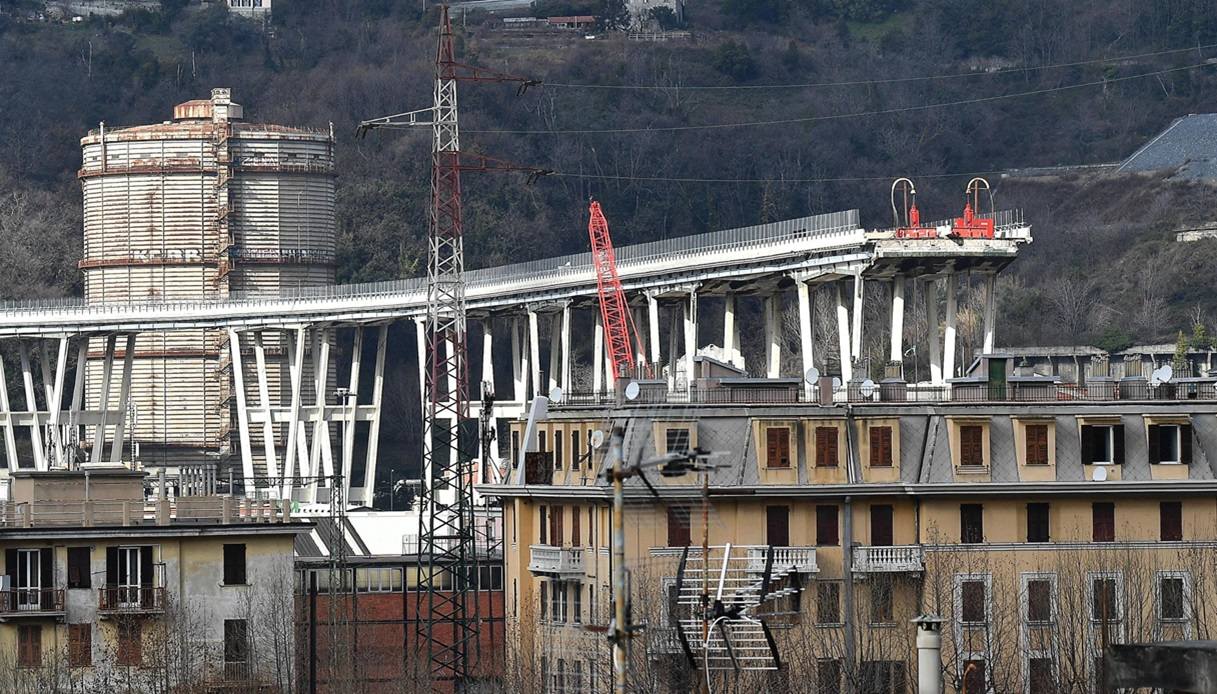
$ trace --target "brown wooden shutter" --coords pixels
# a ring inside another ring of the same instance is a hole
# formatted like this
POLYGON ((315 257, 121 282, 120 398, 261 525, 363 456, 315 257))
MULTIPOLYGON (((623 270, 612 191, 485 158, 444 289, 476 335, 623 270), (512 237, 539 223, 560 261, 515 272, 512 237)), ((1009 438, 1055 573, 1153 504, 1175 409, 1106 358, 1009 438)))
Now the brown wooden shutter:
POLYGON ((1160 540, 1165 541, 1182 541, 1182 513, 1181 502, 1160 502, 1160 540))
POLYGON ((1125 426, 1122 424, 1112 426, 1113 448, 1113 463, 1119 465, 1125 464, 1125 426))
POLYGON ((816 467, 837 467, 839 463, 838 444, 838 431, 836 427, 816 427, 816 467))
POLYGON ((1188 466, 1192 461, 1192 425, 1189 424, 1179 425, 1180 447, 1180 462, 1188 466))
POLYGON ((893 542, 893 510, 891 505, 871 505, 870 510, 871 532, 871 545, 876 546, 891 546, 893 542))
POLYGON ((578 547, 580 544, 580 537, 581 533, 580 528, 580 512, 578 507, 572 506, 571 511, 572 528, 571 529, 571 547, 578 547))
POLYGON ((1097 502, 1092 504, 1092 520, 1093 532, 1092 539, 1096 542, 1114 542, 1115 535, 1114 504, 1110 502, 1097 502))
POLYGON ((1081 455, 1083 464, 1090 464, 1096 462, 1097 448, 1095 440, 1098 433, 1099 427, 1091 425, 1083 425, 1081 428, 1081 455))
POLYGON ((965 425, 960 427, 960 464, 967 466, 982 466, 984 462, 983 449, 983 428, 978 425, 965 425))
POLYGON ((545 506, 539 506, 539 544, 544 545, 548 544, 548 532, 547 509, 545 506))
POLYGON ((961 585, 961 596, 962 622, 986 622, 985 595, 985 585, 983 581, 964 581, 961 585))
POLYGON ((565 507, 561 506, 556 506, 551 508, 550 520, 551 524, 550 532, 551 538, 551 544, 555 546, 563 546, 565 541, 563 529, 563 517, 565 513, 565 507))
POLYGON ((770 546, 781 547, 789 546, 789 506, 766 506, 767 541, 770 546))
POLYGON ((1044 424, 1032 424, 1025 427, 1026 452, 1026 465, 1048 465, 1048 427, 1044 424))
POLYGON ((691 538, 689 513, 687 509, 682 508, 668 507, 667 511, 668 521, 668 546, 674 547, 689 546, 691 538))
POLYGON ((884 426, 870 428, 870 466, 875 467, 890 467, 892 463, 892 456, 891 427, 884 426))
POLYGON ((1161 462, 1161 426, 1152 424, 1147 426, 1148 450, 1148 455, 1149 463, 1156 464, 1161 462))
POLYGON ((834 546, 839 544, 838 521, 838 507, 834 505, 816 505, 816 545, 834 546))

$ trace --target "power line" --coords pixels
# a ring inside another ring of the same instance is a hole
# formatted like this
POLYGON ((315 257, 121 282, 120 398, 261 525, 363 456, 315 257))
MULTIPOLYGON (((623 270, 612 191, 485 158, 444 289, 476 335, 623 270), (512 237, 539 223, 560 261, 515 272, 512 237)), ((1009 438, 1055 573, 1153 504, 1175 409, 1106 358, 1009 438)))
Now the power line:
POLYGON ((465 130, 470 133, 491 134, 536 135, 599 134, 629 134, 702 130, 714 130, 744 127, 787 125, 880 115, 886 115, 953 107, 1040 95, 1109 84, 1156 76, 1204 67, 1212 63, 1206 62, 1106 79, 1057 86, 1027 91, 911 106, 847 113, 780 119, 713 124, 649 127, 594 129, 524 130, 497 129, 465 130))
POLYGON ((1020 72, 1037 71, 1123 61, 1217 48, 1217 43, 1151 52, 1044 65, 1002 68, 996 70, 889 78, 803 83, 740 85, 629 85, 546 82, 541 86, 574 89, 641 90, 666 90, 713 91, 821 88, 829 87, 880 85, 975 77, 988 77, 1020 72))

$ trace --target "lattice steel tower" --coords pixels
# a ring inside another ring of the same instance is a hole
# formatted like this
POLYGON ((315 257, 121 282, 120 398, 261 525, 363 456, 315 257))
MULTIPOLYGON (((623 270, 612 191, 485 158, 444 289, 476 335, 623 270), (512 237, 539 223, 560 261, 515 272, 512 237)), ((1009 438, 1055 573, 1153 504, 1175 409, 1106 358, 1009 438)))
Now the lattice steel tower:
POLYGON ((479 573, 474 514, 472 450, 459 440, 463 422, 468 419, 468 373, 466 359, 466 317, 460 173, 464 171, 525 171, 534 176, 545 172, 476 155, 462 163, 456 85, 459 80, 518 83, 522 89, 537 82, 459 63, 455 59, 453 34, 447 6, 441 8, 433 107, 361 122, 360 133, 376 128, 430 126, 433 134, 427 289, 426 342, 424 389, 426 405, 422 462, 424 482, 419 499, 418 589, 416 595, 418 650, 425 658, 432 682, 452 682, 459 690, 478 661, 479 616, 475 605, 479 573), (441 439, 446 425, 447 443, 437 446, 431 437, 441 439))

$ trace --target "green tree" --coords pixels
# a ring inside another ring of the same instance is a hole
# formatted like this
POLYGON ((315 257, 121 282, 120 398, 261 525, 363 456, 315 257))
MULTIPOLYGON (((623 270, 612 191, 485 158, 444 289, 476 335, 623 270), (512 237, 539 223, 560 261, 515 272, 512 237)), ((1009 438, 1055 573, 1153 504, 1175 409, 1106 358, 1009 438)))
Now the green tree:
POLYGON ((1213 346, 1213 341, 1212 337, 1208 335, 1206 327, 1203 322, 1196 321, 1193 325, 1192 335, 1190 339, 1190 346, 1194 349, 1199 349, 1210 350, 1213 346))
POLYGON ((723 12, 745 24, 759 23, 778 24, 785 18, 787 7, 784 0, 724 0, 722 6, 723 12))
POLYGON ((745 81, 757 75, 757 66, 746 44, 733 41, 729 41, 719 46, 714 55, 713 64, 715 69, 737 81, 745 81))
POLYGON ((1181 329, 1178 333, 1175 350, 1172 360, 1172 365, 1175 370, 1181 370, 1185 368, 1187 364, 1188 340, 1181 329))

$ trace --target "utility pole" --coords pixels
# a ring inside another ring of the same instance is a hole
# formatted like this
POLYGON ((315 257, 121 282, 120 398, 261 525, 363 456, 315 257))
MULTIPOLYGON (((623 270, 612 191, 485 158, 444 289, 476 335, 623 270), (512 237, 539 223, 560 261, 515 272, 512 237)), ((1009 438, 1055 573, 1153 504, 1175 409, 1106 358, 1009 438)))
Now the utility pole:
POLYGON ((613 496, 612 530, 611 537, 613 599, 614 603, 614 619, 610 638, 613 646, 614 694, 626 694, 626 657, 625 644, 628 637, 626 618, 626 586, 625 557, 623 464, 623 429, 615 426, 611 434, 608 454, 611 461, 613 496))

